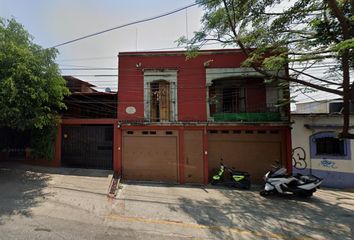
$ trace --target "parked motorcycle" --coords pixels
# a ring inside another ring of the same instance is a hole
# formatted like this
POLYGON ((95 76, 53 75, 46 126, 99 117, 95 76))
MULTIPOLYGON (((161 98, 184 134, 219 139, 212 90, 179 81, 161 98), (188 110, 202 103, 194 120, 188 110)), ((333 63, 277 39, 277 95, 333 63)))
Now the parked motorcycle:
POLYGON ((228 167, 221 162, 220 163, 220 167, 218 172, 212 177, 211 184, 214 185, 223 185, 229 187, 245 189, 250 189, 251 185, 251 180, 250 175, 248 172, 238 171, 228 167))
POLYGON ((273 166, 274 169, 266 173, 264 178, 265 182, 264 191, 263 189, 260 193, 261 196, 267 196, 274 193, 282 194, 286 194, 291 193, 295 195, 305 197, 309 197, 313 195, 313 194, 319 187, 323 180, 323 179, 317 177, 313 175, 304 175, 298 174, 294 176, 288 176, 287 171, 285 168, 279 166, 279 163, 277 166, 273 166))

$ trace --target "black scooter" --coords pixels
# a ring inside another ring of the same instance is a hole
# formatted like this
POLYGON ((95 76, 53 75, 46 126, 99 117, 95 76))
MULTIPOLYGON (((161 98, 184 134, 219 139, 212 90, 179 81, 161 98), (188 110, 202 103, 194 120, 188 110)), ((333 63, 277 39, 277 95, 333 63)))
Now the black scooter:
POLYGON ((251 178, 249 173, 247 172, 237 171, 233 169, 228 167, 221 162, 220 163, 220 167, 218 172, 212 177, 211 182, 212 185, 223 185, 228 187, 244 189, 250 189, 251 185, 251 178))

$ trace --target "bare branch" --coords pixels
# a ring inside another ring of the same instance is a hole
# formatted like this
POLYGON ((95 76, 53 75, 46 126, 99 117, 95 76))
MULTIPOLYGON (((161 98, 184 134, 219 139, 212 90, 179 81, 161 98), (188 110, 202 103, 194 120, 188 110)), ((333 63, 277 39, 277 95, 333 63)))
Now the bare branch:
POLYGON ((296 62, 300 62, 314 60, 315 60, 332 59, 336 57, 336 55, 323 55, 315 56, 315 55, 313 56, 309 55, 309 57, 304 57, 292 59, 291 61, 296 62))
POLYGON ((308 35, 312 36, 316 34, 315 32, 310 32, 306 31, 296 30, 287 29, 287 30, 280 31, 283 33, 290 33, 297 34, 308 35))
MULTIPOLYGON (((279 79, 300 84, 319 90, 339 95, 344 95, 342 91, 318 85, 302 80, 289 77, 270 74, 270 73, 262 69, 254 64, 252 64, 252 68, 256 71, 262 74, 266 77, 270 78, 279 79)), ((249 55, 249 51, 245 46, 241 40, 239 38, 236 32, 235 28, 231 19, 231 17, 228 6, 227 5, 226 0, 223 0, 224 5, 228 19, 231 29, 231 30, 235 37, 235 40, 240 47, 242 51, 248 59, 249 55)))
POLYGON ((230 40, 230 41, 223 40, 219 38, 206 38, 203 40, 208 41, 216 41, 226 44, 230 43, 234 43, 235 42, 230 40))
POLYGON ((297 43, 305 42, 316 38, 312 37, 308 37, 302 36, 301 35, 302 39, 296 39, 289 41, 284 42, 284 44, 288 44, 297 43))
POLYGON ((289 77, 279 76, 277 76, 277 78, 290 82, 298 83, 299 84, 310 87, 314 89, 315 89, 331 93, 336 94, 342 96, 343 96, 343 91, 338 90, 330 88, 315 84, 308 82, 304 80, 297 79, 289 77))
POLYGON ((322 50, 324 51, 316 50, 317 49, 313 50, 314 51, 303 53, 305 52, 288 52, 289 55, 299 55, 303 56, 317 54, 321 54, 334 52, 331 50, 322 50))
POLYGON ((341 84, 334 82, 322 79, 314 76, 310 74, 305 73, 304 71, 306 71, 306 69, 301 71, 295 70, 297 69, 289 68, 290 69, 295 72, 306 76, 322 82, 323 82, 333 85, 341 86, 341 84))

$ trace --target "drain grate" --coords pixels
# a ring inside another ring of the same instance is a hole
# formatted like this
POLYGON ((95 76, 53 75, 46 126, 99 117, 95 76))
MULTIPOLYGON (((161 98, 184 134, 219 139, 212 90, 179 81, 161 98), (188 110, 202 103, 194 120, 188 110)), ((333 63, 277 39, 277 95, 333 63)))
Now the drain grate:
POLYGON ((108 191, 108 197, 113 198, 117 195, 117 193, 120 181, 120 174, 119 176, 118 172, 114 172, 110 185, 108 191))

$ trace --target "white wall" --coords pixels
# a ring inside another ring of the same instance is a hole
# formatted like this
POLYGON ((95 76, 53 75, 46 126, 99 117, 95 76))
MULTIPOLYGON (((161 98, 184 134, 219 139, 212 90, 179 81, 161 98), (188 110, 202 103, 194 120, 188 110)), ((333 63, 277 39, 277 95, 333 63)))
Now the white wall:
MULTIPOLYGON (((305 124, 316 125, 333 125, 333 126, 342 124, 342 116, 338 115, 334 116, 326 115, 328 116, 322 115, 292 115, 292 121, 294 122, 292 132, 292 148, 300 147, 304 149, 306 154, 306 162, 309 167, 311 163, 313 169, 331 171, 338 171, 343 172, 354 173, 354 162, 353 160, 354 156, 353 152, 354 148, 354 141, 350 139, 351 153, 351 160, 339 160, 337 159, 325 158, 329 161, 335 162, 336 168, 329 168, 323 167, 320 163, 323 158, 312 158, 310 164, 310 145, 309 140, 310 136, 314 134, 319 132, 323 132, 334 131, 338 133, 341 131, 341 128, 334 129, 329 127, 328 128, 314 129, 308 129, 304 126, 305 124)), ((354 125, 354 117, 351 117, 351 121, 354 125)), ((353 130, 350 131, 353 132, 353 130)))
POLYGON ((328 113, 329 111, 328 106, 328 102, 326 99, 325 101, 321 101, 302 103, 297 103, 296 106, 296 113, 328 113))
MULTIPOLYGON (((341 127, 335 127, 342 125, 343 119, 341 115, 317 114, 310 115, 308 114, 294 114, 290 117, 293 123, 292 128, 292 137, 293 159, 293 167, 296 161, 300 163, 296 164, 298 168, 293 168, 294 172, 309 173, 311 168, 315 173, 317 169, 320 173, 325 173, 334 181, 333 177, 339 183, 334 186, 338 186, 352 184, 354 188, 354 140, 348 140, 351 152, 349 160, 345 159, 336 159, 332 157, 320 158, 311 158, 310 145, 310 136, 316 133, 323 132, 332 132, 341 133, 341 127), (302 161, 306 161, 307 168, 304 170, 299 170, 303 165, 302 161), (308 124, 313 127, 307 128, 304 126, 308 124)), ((351 123, 354 127, 354 117, 351 117, 351 123)), ((353 128, 349 132, 354 133, 353 128)))

